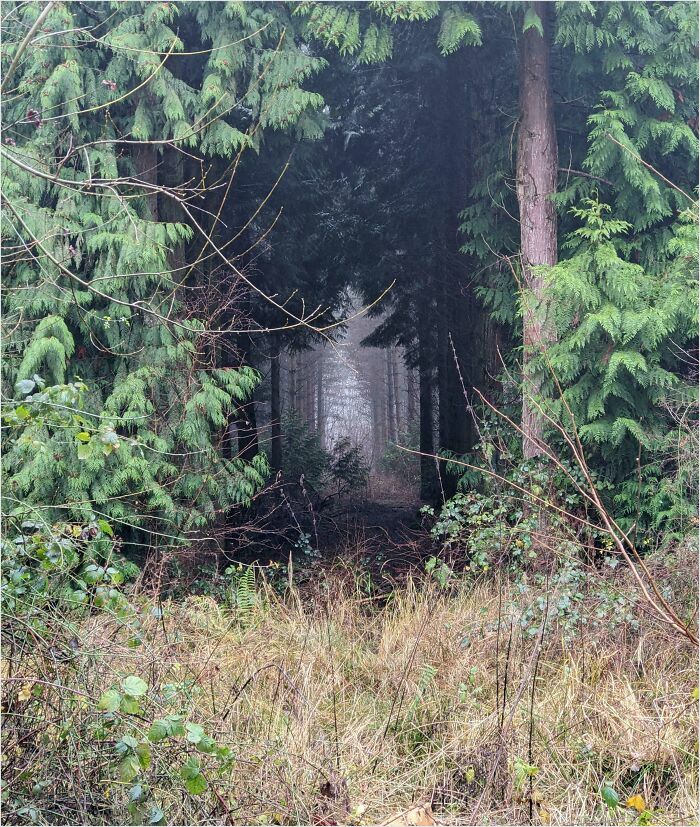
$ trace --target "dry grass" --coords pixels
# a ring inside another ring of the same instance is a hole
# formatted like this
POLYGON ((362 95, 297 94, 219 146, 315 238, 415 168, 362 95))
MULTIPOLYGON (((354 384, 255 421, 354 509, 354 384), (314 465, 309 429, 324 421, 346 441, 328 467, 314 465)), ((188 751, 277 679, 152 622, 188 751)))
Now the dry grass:
MULTIPOLYGON (((71 706, 77 736, 62 743, 58 735, 22 744, 19 753, 6 752, 6 760, 36 774, 40 765, 63 766, 71 778, 42 790, 44 812, 71 805, 89 823, 130 823, 126 807, 131 784, 115 781, 113 742, 127 732, 143 738, 153 717, 181 711, 234 753, 233 767, 221 772, 212 757, 201 756, 210 788, 198 798, 185 794, 178 773, 188 747, 181 742, 154 744, 152 765, 145 775, 150 801, 160 805, 169 824, 374 824, 415 803, 430 801, 439 824, 523 824, 532 823, 575 824, 632 824, 638 814, 623 805, 614 812, 603 805, 599 791, 606 780, 623 800, 640 793, 657 824, 696 824, 697 802, 697 652, 641 616, 637 631, 624 624, 584 631, 554 625, 544 633, 537 658, 538 636, 525 635, 519 625, 525 604, 512 584, 464 584, 448 593, 430 584, 408 581, 381 609, 355 589, 351 579, 331 577, 316 584, 315 597, 293 594, 282 601, 263 582, 254 606, 242 614, 203 596, 164 606, 163 619, 152 617, 144 601, 142 647, 128 648, 125 631, 100 615, 83 623, 81 667, 57 667, 49 678, 85 691, 86 697, 71 706), (142 676, 150 686, 144 720, 120 714, 106 746, 87 757, 84 742, 99 715, 92 705, 106 688, 130 673, 142 676), (518 760, 537 766, 531 782, 518 783, 518 760), (163 700, 163 686, 172 683, 181 686, 174 702, 163 700)), ((32 717, 32 704, 56 705, 65 692, 44 687, 41 700, 15 705, 16 714, 32 717)), ((43 673, 15 675, 16 687, 43 673)))

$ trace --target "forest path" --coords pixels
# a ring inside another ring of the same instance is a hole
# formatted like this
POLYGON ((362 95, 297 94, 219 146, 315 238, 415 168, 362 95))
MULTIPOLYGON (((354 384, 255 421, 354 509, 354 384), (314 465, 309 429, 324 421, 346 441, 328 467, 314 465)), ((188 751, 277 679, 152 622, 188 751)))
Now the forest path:
POLYGON ((331 505, 327 513, 322 513, 317 521, 318 549, 325 564, 344 563, 368 570, 372 575, 395 577, 418 565, 423 556, 421 550, 425 545, 426 535, 421 528, 419 499, 385 490, 375 485, 370 497, 344 500, 331 505))

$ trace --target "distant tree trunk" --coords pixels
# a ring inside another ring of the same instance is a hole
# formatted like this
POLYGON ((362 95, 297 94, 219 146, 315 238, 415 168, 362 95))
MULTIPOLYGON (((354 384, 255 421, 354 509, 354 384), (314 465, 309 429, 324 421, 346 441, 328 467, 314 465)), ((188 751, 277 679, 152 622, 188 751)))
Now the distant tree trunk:
POLYGON ((395 427, 395 431, 397 442, 402 434, 401 399, 399 377, 399 368, 398 361, 395 350, 391 348, 391 366, 392 388, 394 403, 395 427))
POLYGON ((420 422, 420 498, 427 501, 433 501, 437 493, 437 475, 434 455, 433 388, 432 370, 429 357, 427 335, 423 334, 419 340, 419 400, 420 422))
POLYGON ((280 367, 281 351, 276 341, 273 352, 270 358, 270 404, 271 426, 271 466, 274 472, 281 470, 282 458, 281 400, 280 387, 280 367))
POLYGON ((548 2, 531 2, 530 7, 538 15, 543 27, 544 36, 534 27, 530 27, 521 37, 519 76, 520 88, 520 120, 518 141, 516 183, 519 208, 523 288, 525 292, 523 319, 523 372, 524 384, 522 409, 523 453, 526 460, 542 453, 540 445, 544 431, 544 421, 532 402, 532 397, 539 394, 543 380, 534 373, 531 363, 556 337, 549 315, 543 278, 533 270, 540 265, 554 265, 557 261, 557 218, 552 196, 556 192, 557 174, 557 147, 550 73, 550 34, 548 2))
POLYGON ((325 440, 325 427, 324 392, 323 381, 324 377, 323 370, 323 355, 321 351, 317 354, 316 375, 316 425, 321 445, 323 445, 325 440))
POLYGON ((383 362, 383 352, 377 348, 374 352, 373 368, 375 392, 377 397, 379 409, 378 421, 379 425, 378 435, 379 451, 379 459, 383 456, 387 443, 387 392, 384 367, 383 362))
POLYGON ((392 444, 397 442, 396 424, 395 422, 394 381, 392 363, 392 356, 391 349, 389 346, 385 351, 387 401, 386 412, 388 439, 392 444))
POLYGON ((289 355, 289 404, 292 415, 296 417, 299 413, 298 408, 298 354, 292 351, 289 355))
POLYGON ((407 379, 407 429, 409 433, 415 424, 416 418, 416 394, 414 369, 411 367, 407 367, 406 375, 407 379))
MULTIPOLYGON (((372 431, 372 465, 376 467, 382 455, 384 446, 381 437, 381 427, 382 413, 379 394, 372 392, 371 397, 372 431)), ((369 387, 372 389, 373 382, 369 387)))
POLYGON ((306 417, 309 428, 313 430, 317 429, 316 416, 316 381, 315 356, 314 351, 308 351, 306 369, 306 417))

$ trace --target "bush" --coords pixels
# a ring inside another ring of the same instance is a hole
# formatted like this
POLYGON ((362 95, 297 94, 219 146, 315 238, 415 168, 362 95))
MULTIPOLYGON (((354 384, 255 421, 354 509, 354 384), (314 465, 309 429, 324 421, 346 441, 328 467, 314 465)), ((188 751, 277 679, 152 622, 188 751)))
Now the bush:
POLYGON ((291 482, 303 481, 303 487, 318 495, 328 490, 337 496, 359 490, 368 483, 369 467, 359 448, 346 438, 339 439, 329 451, 322 446, 320 436, 317 431, 313 430, 295 414, 285 416, 282 426, 284 436, 283 465, 282 469, 284 478, 291 482))

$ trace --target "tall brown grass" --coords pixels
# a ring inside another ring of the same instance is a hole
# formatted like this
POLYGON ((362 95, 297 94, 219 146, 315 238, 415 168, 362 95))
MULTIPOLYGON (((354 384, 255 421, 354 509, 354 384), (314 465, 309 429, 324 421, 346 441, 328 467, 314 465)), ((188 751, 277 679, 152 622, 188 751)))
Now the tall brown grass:
MULTIPOLYGON (((209 789, 200 797, 186 794, 178 772, 186 748, 154 744, 152 763, 140 781, 169 824, 375 824, 418 803, 431 803, 434 819, 443 824, 639 824, 639 811, 624 804, 631 795, 642 795, 649 824, 696 824, 698 777, 697 742, 697 651, 642 611, 633 620, 598 616, 600 607, 591 597, 576 624, 520 625, 528 605, 556 605, 557 587, 523 594, 509 581, 456 582, 448 589, 413 578, 380 600, 368 597, 350 571, 323 573, 306 593, 288 592, 283 598, 260 576, 253 603, 242 609, 201 596, 163 605, 161 618, 150 600, 140 597, 143 645, 132 648, 126 629, 102 614, 83 620, 77 632, 80 654, 65 664, 31 651, 5 671, 4 795, 11 803, 20 793, 42 823, 133 823, 126 807, 134 784, 120 781, 114 768, 114 742, 125 732, 144 738, 152 719, 177 710, 231 750, 235 760, 229 770, 208 772, 209 789), (100 740, 94 730, 103 714, 95 706, 102 693, 130 673, 141 676, 150 687, 142 717, 117 713, 114 734, 100 740), (600 797, 606 783, 620 796, 621 806, 611 810, 600 797), (164 686, 177 685, 177 700, 164 701, 164 686)), ((628 574, 617 569, 613 584, 621 593, 634 588, 628 574)))

